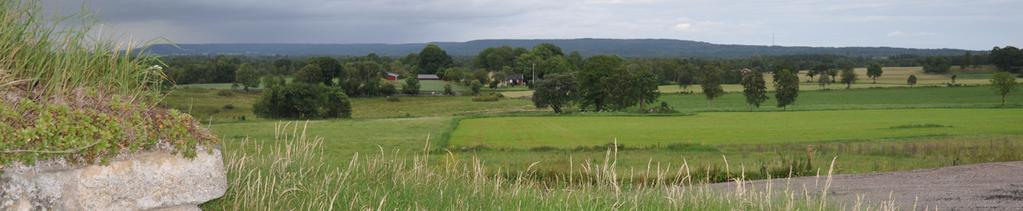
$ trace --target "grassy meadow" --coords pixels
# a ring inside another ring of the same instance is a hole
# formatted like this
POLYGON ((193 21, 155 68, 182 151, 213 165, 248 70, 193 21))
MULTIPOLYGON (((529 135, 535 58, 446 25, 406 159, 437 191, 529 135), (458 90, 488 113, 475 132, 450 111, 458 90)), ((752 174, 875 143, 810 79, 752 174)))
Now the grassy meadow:
MULTIPOLYGON (((486 207, 545 209, 605 209, 623 206, 651 209, 684 207, 690 209, 786 209, 779 206, 817 207, 824 199, 808 198, 795 200, 758 197, 755 203, 735 204, 750 197, 691 191, 672 201, 641 199, 645 197, 668 197, 676 194, 663 187, 725 181, 816 175, 831 170, 835 173, 888 172, 987 162, 1023 160, 1023 130, 1016 126, 1023 124, 1023 93, 1010 93, 1008 105, 1002 106, 990 87, 979 84, 957 87, 938 86, 941 76, 926 77, 934 86, 906 86, 874 87, 863 80, 849 90, 832 85, 833 90, 803 90, 795 104, 785 109, 774 107, 771 99, 758 109, 747 106, 742 95, 733 91, 708 104, 703 95, 663 92, 657 103, 664 101, 680 113, 653 116, 635 113, 590 113, 571 110, 569 114, 558 115, 533 107, 526 95, 508 95, 526 91, 510 88, 483 91, 505 93, 507 97, 497 102, 473 102, 469 96, 432 96, 402 97, 396 102, 380 98, 352 98, 353 118, 322 120, 270 120, 254 117, 250 108, 260 93, 198 88, 176 88, 162 101, 165 106, 185 111, 204 121, 222 140, 229 156, 246 157, 248 164, 232 163, 231 169, 251 174, 232 173, 232 179, 249 182, 259 180, 256 175, 272 175, 273 162, 268 156, 296 156, 267 154, 268 150, 299 144, 288 142, 275 127, 288 122, 315 144, 315 158, 298 158, 290 169, 310 169, 279 178, 349 178, 336 181, 293 181, 275 183, 283 188, 236 183, 231 186, 241 191, 230 192, 228 198, 203 205, 208 209, 259 208, 281 208, 282 204, 250 199, 261 192, 280 193, 292 185, 304 193, 284 194, 278 203, 314 208, 339 207, 370 209, 479 209, 486 207), (667 175, 684 171, 687 184, 667 175), (451 193, 470 197, 466 199, 449 197, 451 193), (394 180, 375 180, 382 175, 394 180), (321 188, 343 186, 342 190, 321 188), (625 200, 616 196, 639 197, 625 200), (412 178, 431 178, 413 182, 412 178)), ((961 76, 957 83, 971 77, 986 81, 985 76, 961 76)), ((817 84, 803 84, 804 89, 817 84)))
POLYGON ((793 143, 847 140, 871 140, 875 139, 988 134, 995 135, 1023 134, 1023 109, 889 109, 885 110, 849 110, 786 112, 715 112, 701 113, 690 116, 570 116, 478 118, 461 120, 456 130, 452 134, 448 144, 455 147, 480 145, 489 147, 526 149, 541 147, 568 148, 599 145, 614 142, 626 146, 651 146, 681 144, 711 145, 793 143))

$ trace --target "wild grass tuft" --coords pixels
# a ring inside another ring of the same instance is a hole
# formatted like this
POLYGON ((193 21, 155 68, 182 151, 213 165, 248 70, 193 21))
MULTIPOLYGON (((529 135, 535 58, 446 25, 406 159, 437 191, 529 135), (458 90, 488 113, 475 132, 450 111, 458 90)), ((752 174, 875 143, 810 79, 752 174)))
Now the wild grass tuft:
MULTIPOLYGON (((602 161, 574 160, 570 166, 571 174, 553 178, 536 171, 543 163, 534 163, 523 169, 497 169, 476 157, 462 157, 450 153, 438 159, 431 159, 429 137, 422 151, 408 152, 392 151, 380 148, 378 153, 356 154, 347 163, 331 166, 323 158, 329 151, 322 148, 323 139, 305 134, 306 124, 287 123, 276 125, 275 140, 243 140, 239 146, 225 150, 229 182, 228 194, 202 206, 209 210, 444 210, 606 210, 617 209, 640 210, 810 210, 833 209, 842 205, 827 201, 828 185, 806 189, 771 190, 769 186, 753 185, 744 174, 744 166, 732 166, 727 185, 707 185, 692 176, 703 169, 691 168, 687 162, 673 166, 651 165, 646 169, 623 175, 618 166, 618 152, 615 147, 608 148, 602 161)), ((830 182, 830 175, 818 175, 823 179, 830 182)), ((831 169, 823 169, 820 173, 833 173, 831 169)))
POLYGON ((44 97, 68 93, 81 88, 94 88, 127 96, 134 100, 154 96, 159 92, 160 84, 165 78, 161 70, 148 66, 159 62, 153 57, 146 56, 134 50, 136 44, 115 42, 103 38, 102 34, 94 33, 95 19, 89 12, 83 11, 73 15, 62 17, 45 17, 39 0, 13 0, 0 2, 0 53, 0 88, 20 87, 44 97))

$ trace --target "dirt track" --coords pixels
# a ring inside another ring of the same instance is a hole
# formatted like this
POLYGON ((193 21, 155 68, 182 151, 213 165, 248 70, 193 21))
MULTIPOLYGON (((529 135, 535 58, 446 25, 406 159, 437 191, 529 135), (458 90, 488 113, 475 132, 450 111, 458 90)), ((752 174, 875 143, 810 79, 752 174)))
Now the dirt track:
MULTIPOLYGON (((828 192, 829 200, 849 206, 856 202, 858 195, 863 197, 863 202, 874 207, 889 199, 904 210, 912 209, 915 203, 918 210, 928 209, 933 210, 1023 210, 1023 162, 1003 162, 960 166, 904 172, 850 175, 837 175, 832 177, 832 184, 828 192)), ((826 178, 802 177, 788 180, 791 190, 803 190, 804 185, 810 189, 816 185, 823 188, 826 178)), ((773 190, 785 189, 786 179, 771 180, 773 190)), ((753 181, 750 187, 763 190, 768 181, 753 181)), ((735 184, 724 183, 712 185, 717 187, 734 188, 735 184)))

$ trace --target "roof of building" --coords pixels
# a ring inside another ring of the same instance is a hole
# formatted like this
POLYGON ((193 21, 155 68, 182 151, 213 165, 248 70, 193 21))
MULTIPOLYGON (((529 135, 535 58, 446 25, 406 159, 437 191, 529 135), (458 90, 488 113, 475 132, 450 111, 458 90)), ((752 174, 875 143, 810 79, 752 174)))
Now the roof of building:
POLYGON ((424 80, 438 80, 441 78, 435 74, 418 74, 417 79, 424 80))
POLYGON ((399 76, 399 74, 390 72, 386 72, 386 75, 391 76, 399 76))
POLYGON ((523 74, 510 74, 505 77, 505 80, 523 80, 524 78, 523 74))

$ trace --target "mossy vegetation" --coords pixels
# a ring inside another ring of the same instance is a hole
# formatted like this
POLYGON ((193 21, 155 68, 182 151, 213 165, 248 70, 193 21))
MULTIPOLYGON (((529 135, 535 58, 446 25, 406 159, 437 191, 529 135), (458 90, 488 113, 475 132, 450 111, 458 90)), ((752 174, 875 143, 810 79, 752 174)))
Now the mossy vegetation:
POLYGON ((123 49, 135 49, 130 45, 124 45, 90 36, 92 20, 88 13, 53 19, 44 17, 38 0, 0 2, 0 97, 0 156, 0 169, 15 161, 30 164, 40 160, 63 159, 71 163, 104 163, 118 154, 154 149, 163 149, 182 154, 187 157, 194 157, 198 146, 214 144, 218 141, 187 114, 154 106, 162 97, 161 87, 165 78, 159 68, 152 65, 160 62, 154 58, 123 49), (84 20, 80 23, 68 22, 64 20, 84 20))

